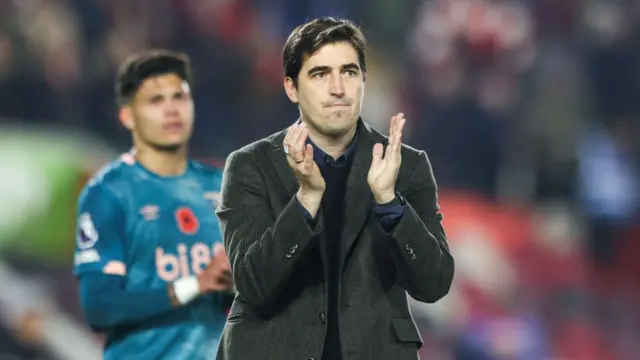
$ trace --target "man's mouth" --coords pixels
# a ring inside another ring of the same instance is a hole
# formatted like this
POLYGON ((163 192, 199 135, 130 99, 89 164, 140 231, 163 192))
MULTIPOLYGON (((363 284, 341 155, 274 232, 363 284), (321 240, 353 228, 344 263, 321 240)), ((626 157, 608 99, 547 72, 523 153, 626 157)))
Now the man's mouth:
POLYGON ((174 123, 165 124, 163 128, 168 131, 181 131, 183 128, 184 127, 182 123, 180 122, 172 122, 174 123))

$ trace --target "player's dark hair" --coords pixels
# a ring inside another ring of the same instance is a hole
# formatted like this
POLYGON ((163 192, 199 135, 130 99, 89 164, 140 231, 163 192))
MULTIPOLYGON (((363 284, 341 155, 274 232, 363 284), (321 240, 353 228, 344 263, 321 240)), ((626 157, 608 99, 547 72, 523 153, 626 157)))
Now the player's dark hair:
POLYGON ((366 72, 366 62, 365 58, 366 44, 365 36, 359 27, 349 20, 330 17, 321 17, 301 25, 294 29, 287 39, 283 49, 283 58, 284 76, 292 79, 296 85, 299 73, 305 60, 325 45, 338 42, 347 42, 354 48, 357 53, 361 69, 364 75, 366 72))
POLYGON ((116 99, 119 106, 125 105, 131 101, 139 88, 144 81, 149 78, 161 75, 170 74, 175 74, 187 82, 191 81, 191 69, 189 57, 186 54, 160 49, 158 50, 148 50, 134 54, 127 58, 121 66, 118 72, 115 87, 116 99))

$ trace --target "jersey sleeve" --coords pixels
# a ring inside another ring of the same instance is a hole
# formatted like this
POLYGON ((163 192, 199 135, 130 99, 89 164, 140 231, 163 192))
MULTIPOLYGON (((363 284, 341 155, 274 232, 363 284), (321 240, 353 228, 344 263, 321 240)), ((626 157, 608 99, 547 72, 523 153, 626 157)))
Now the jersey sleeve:
POLYGON ((123 242, 125 223, 125 213, 120 203, 113 193, 103 185, 99 184, 85 189, 79 198, 77 216, 75 236, 74 275, 79 276, 84 273, 93 272, 99 272, 114 275, 125 275, 126 271, 123 242))

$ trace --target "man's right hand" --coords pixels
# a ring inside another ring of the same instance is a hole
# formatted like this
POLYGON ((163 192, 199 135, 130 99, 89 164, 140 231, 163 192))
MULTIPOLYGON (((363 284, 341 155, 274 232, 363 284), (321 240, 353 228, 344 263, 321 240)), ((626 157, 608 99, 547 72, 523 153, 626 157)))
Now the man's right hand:
POLYGON ((313 148, 311 144, 307 144, 308 131, 304 123, 301 122, 290 127, 283 142, 284 149, 288 163, 298 180, 300 187, 297 196, 298 200, 313 217, 315 217, 319 209, 322 197, 326 188, 326 184, 321 174, 320 170, 313 157, 313 148))
POLYGON ((231 267, 225 250, 223 244, 216 244, 214 247, 214 256, 211 262, 204 271, 201 272, 198 276, 198 280, 200 291, 202 294, 216 291, 224 291, 232 288, 233 282, 231 271, 231 267))

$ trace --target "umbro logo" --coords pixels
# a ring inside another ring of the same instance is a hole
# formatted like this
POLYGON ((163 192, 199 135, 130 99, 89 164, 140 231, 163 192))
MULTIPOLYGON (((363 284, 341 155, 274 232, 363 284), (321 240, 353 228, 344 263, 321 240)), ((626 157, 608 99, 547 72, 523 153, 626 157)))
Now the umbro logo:
POLYGON ((159 207, 156 205, 146 205, 141 208, 139 212, 144 218, 144 219, 148 221, 156 219, 159 217, 159 207))

